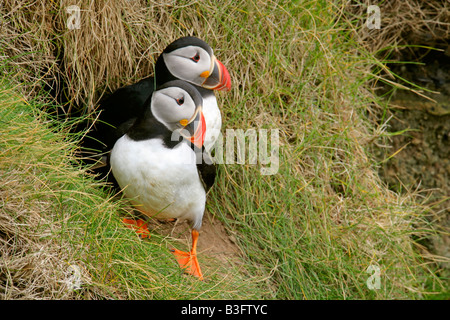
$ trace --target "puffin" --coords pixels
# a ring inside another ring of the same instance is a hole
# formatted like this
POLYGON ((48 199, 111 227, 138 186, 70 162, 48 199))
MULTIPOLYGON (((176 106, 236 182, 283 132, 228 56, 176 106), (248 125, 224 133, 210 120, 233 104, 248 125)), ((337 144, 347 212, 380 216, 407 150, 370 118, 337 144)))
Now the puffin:
MULTIPOLYGON (((88 141, 84 143, 85 149, 99 151, 105 155, 112 149, 115 143, 134 123, 144 110, 144 104, 155 88, 169 81, 180 79, 188 82, 196 87, 203 99, 203 112, 207 129, 204 144, 205 150, 210 151, 219 135, 222 123, 221 114, 215 97, 214 90, 227 91, 231 90, 231 79, 228 70, 215 56, 212 48, 204 41, 194 36, 187 36, 178 39, 168 45, 156 60, 154 77, 147 77, 134 84, 120 88, 101 102, 99 107, 100 113, 90 132, 87 136, 88 141)), ((108 156, 104 155, 102 164, 108 165, 108 156)))
POLYGON ((190 251, 186 252, 175 249, 171 250, 180 266, 185 272, 203 280, 203 276, 197 258, 197 245, 203 216, 205 209, 206 195, 211 185, 209 176, 215 172, 207 169, 210 165, 204 162, 197 164, 196 158, 197 152, 204 152, 204 143, 207 129, 202 94, 190 83, 180 80, 173 80, 165 83, 157 88, 145 102, 145 107, 142 113, 124 135, 117 140, 112 149, 110 156, 110 163, 112 172, 122 191, 136 209, 146 216, 162 220, 169 219, 187 220, 191 225, 192 247, 190 251))

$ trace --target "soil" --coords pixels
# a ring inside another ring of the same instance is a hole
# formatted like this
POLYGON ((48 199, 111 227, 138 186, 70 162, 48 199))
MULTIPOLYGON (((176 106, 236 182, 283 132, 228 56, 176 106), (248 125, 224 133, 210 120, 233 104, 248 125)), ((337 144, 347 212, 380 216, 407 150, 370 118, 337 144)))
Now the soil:
MULTIPOLYGON (((229 267, 233 265, 240 264, 242 254, 241 250, 237 244, 234 236, 229 234, 220 220, 207 211, 205 212, 199 238, 197 249, 198 254, 215 260, 220 262, 222 266, 229 267)), ((192 243, 189 225, 185 222, 181 221, 169 222, 159 221, 155 219, 146 219, 148 222, 148 226, 150 233, 155 232, 164 236, 169 236, 177 240, 181 244, 176 248, 184 251, 188 251, 192 243)))
MULTIPOLYGON (((427 204, 432 206, 434 213, 434 227, 442 233, 428 239, 424 243, 432 253, 446 257, 450 260, 450 239, 449 235, 450 225, 450 46, 442 51, 425 53, 416 50, 415 54, 424 65, 404 65, 394 64, 389 66, 393 72, 407 80, 436 93, 421 92, 436 101, 431 101, 407 90, 397 90, 391 100, 392 109, 387 116, 393 116, 389 123, 388 132, 398 132, 404 130, 410 130, 403 134, 392 136, 390 149, 377 149, 377 156, 380 161, 396 154, 379 168, 379 174, 392 190, 403 192, 410 190, 418 190, 425 198, 427 204)), ((441 262, 440 267, 444 269, 444 274, 450 274, 450 262, 441 262)), ((403 57, 404 61, 412 61, 413 56, 403 57)))

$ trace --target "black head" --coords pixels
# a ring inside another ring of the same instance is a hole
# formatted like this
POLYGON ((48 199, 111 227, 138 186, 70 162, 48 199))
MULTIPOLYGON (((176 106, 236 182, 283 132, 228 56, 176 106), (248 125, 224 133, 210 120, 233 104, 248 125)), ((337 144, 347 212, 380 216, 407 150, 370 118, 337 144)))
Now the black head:
POLYGON ((166 83, 157 88, 147 102, 148 106, 146 113, 142 118, 137 120, 127 134, 134 140, 143 140, 158 137, 162 138, 167 146, 170 147, 176 146, 182 137, 190 141, 200 148, 203 144, 206 127, 202 110, 203 104, 203 99, 201 95, 193 85, 181 80, 174 80, 166 83))
POLYGON ((176 40, 167 46, 163 52, 164 53, 169 53, 173 51, 184 47, 191 46, 202 48, 212 56, 213 55, 213 51, 211 47, 204 41, 196 37, 190 36, 185 36, 187 37, 182 37, 176 40))
POLYGON ((216 58, 211 47, 205 42, 198 38, 189 36, 178 39, 170 44, 159 57, 156 64, 155 70, 156 86, 160 85, 172 80, 178 79, 186 81, 196 86, 211 90, 229 90, 231 87, 231 81, 229 73, 225 66, 216 58))

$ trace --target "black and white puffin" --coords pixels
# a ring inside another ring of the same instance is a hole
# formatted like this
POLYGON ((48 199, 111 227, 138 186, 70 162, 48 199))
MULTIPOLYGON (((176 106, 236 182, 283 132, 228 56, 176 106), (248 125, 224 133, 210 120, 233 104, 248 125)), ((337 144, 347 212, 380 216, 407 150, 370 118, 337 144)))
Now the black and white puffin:
POLYGON ((203 109, 207 131, 205 138, 204 148, 209 151, 219 135, 222 123, 221 114, 213 90, 230 90, 231 86, 230 74, 227 69, 215 56, 211 47, 201 39, 190 36, 180 38, 168 45, 158 58, 155 67, 155 76, 146 78, 134 84, 119 89, 100 103, 101 112, 94 127, 88 135, 89 141, 84 145, 89 149, 100 150, 105 153, 111 150, 115 143, 131 126, 144 109, 144 103, 151 94, 155 88, 169 81, 178 79, 186 81, 195 86, 202 96, 203 100, 203 109))
POLYGON ((188 253, 176 249, 172 250, 179 264, 188 273, 203 280, 203 276, 197 259, 197 242, 205 208, 206 194, 210 185, 205 185, 204 181, 209 181, 202 176, 204 165, 197 165, 195 150, 203 146, 206 131, 202 96, 195 87, 186 82, 179 80, 174 80, 166 83, 153 92, 151 96, 145 104, 146 107, 142 114, 125 134, 117 140, 111 152, 110 161, 113 174, 124 194, 139 211, 147 216, 154 217, 158 219, 174 219, 186 220, 190 223, 192 230, 192 249, 188 253))

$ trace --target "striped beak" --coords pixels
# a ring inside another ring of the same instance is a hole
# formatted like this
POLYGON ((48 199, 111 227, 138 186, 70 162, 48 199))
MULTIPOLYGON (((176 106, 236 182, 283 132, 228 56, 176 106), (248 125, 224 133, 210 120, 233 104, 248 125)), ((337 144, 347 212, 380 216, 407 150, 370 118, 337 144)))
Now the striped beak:
POLYGON ((191 142, 197 147, 201 149, 203 145, 205 137, 206 129, 206 124, 204 116, 202 111, 202 107, 199 106, 191 119, 188 123, 183 129, 188 132, 188 136, 182 135, 191 142))
POLYGON ((231 90, 231 78, 229 73, 227 69, 218 59, 214 57, 214 64, 212 72, 206 72, 201 75, 205 80, 202 85, 202 87, 212 90, 227 91, 231 90))

